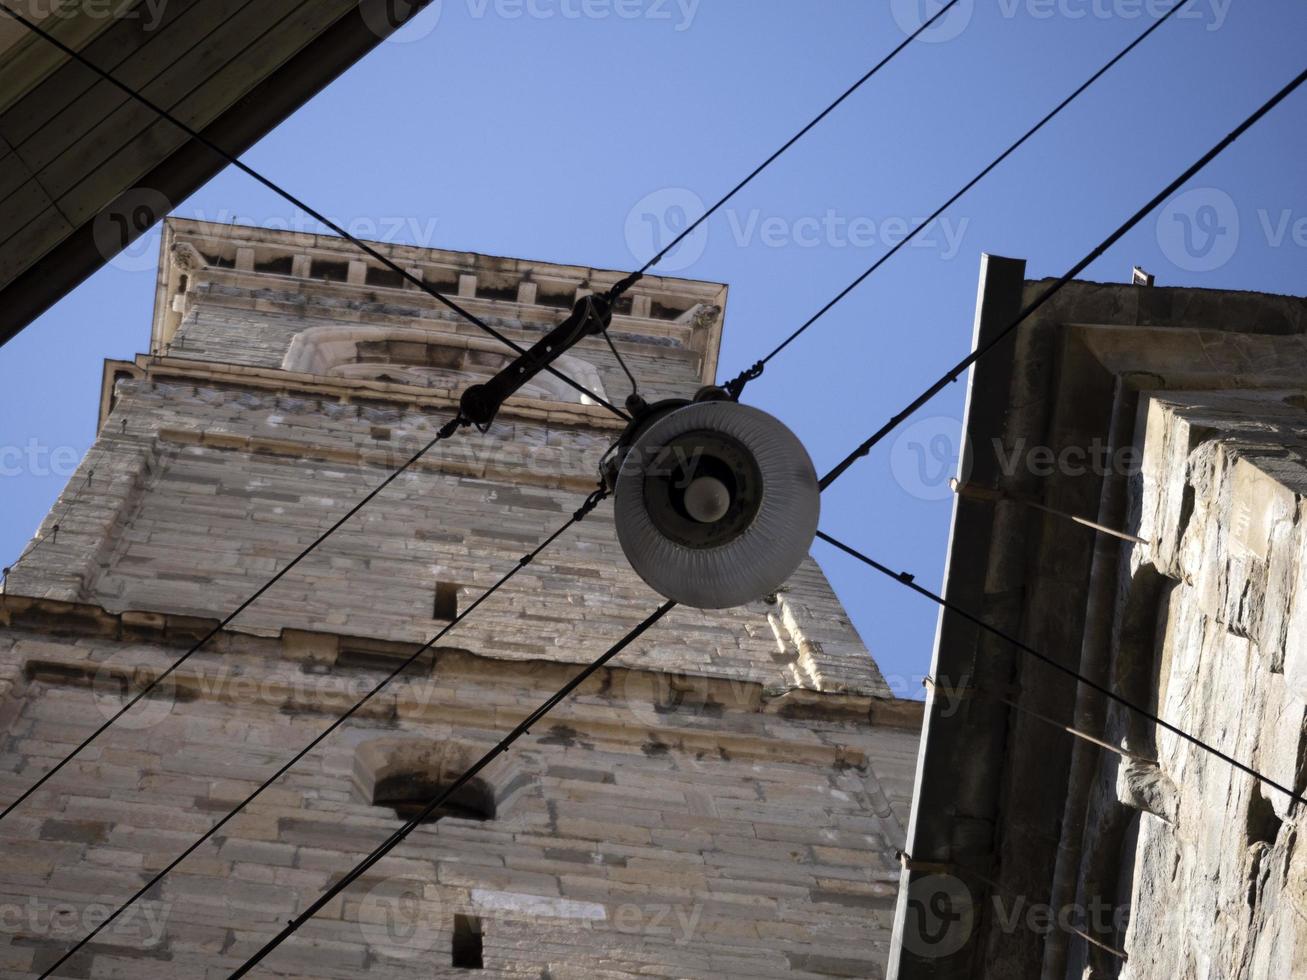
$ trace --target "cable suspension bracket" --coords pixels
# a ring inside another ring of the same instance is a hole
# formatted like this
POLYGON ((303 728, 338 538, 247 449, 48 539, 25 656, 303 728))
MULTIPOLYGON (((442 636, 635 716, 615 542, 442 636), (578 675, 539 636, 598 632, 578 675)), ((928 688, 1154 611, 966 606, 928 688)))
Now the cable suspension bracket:
POLYGON ((465 390, 460 401, 460 416, 483 432, 489 428, 504 402, 584 338, 605 334, 612 321, 612 303, 610 297, 591 294, 578 300, 569 316, 487 382, 473 385, 465 390))

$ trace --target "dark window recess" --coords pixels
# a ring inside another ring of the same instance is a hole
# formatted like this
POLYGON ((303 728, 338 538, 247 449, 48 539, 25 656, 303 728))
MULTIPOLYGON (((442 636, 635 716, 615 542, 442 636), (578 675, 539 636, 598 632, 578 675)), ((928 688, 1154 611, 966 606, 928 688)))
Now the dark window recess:
MULTIPOLYGON (((415 818, 437 797, 445 791, 446 786, 419 773, 400 773, 381 780, 377 785, 373 795, 373 805, 391 808, 398 818, 406 821, 415 818)), ((489 785, 479 779, 474 778, 454 792, 443 804, 423 819, 422 823, 433 823, 445 817, 480 821, 493 820, 495 813, 494 795, 489 785)))
POLYGON ((452 621, 458 617, 458 598, 459 586, 452 583, 437 582, 434 600, 433 618, 442 621, 452 621))
POLYGON ((339 669, 351 669, 380 671, 393 669, 396 662, 395 656, 376 651, 342 648, 337 655, 335 666, 339 669))
POLYGON ((452 943, 452 967, 466 969, 484 969, 482 928, 480 918, 456 913, 454 920, 454 927, 452 943))
POLYGON ((365 280, 367 285, 389 288, 402 288, 406 280, 401 273, 384 266, 378 267, 368 266, 365 280))
POLYGON ((477 298, 501 301, 516 301, 518 290, 517 284, 505 285, 498 286, 478 283, 476 294, 477 298))
POLYGON ((256 261, 254 268, 256 272, 283 275, 291 275, 293 270, 293 256, 288 255, 280 257, 273 258, 260 262, 256 261))
POLYGON ((573 305, 573 293, 546 293, 540 290, 537 294, 537 304, 547 306, 561 308, 571 308, 573 305))
POLYGON ((423 282, 440 293, 453 293, 457 291, 459 281, 457 272, 450 270, 427 268, 422 276, 423 282))
POLYGON ((322 260, 315 260, 311 262, 310 277, 327 281, 345 282, 348 277, 348 262, 334 262, 322 260))
POLYGON ((689 307, 674 308, 665 306, 655 301, 651 305, 651 318, 667 320, 675 320, 685 313, 689 307))

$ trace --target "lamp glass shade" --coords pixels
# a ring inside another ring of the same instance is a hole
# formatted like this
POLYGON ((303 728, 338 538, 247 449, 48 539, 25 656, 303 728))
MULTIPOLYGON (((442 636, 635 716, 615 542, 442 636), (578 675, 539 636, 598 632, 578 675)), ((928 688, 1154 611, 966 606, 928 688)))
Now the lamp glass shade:
POLYGON ((654 423, 635 441, 622 462, 615 489, 615 517, 619 541, 630 564, 649 586, 666 597, 696 608, 728 608, 763 598, 782 586, 808 553, 816 531, 820 509, 820 492, 814 467, 800 440, 778 420, 759 409, 729 401, 706 401, 676 409, 654 423))

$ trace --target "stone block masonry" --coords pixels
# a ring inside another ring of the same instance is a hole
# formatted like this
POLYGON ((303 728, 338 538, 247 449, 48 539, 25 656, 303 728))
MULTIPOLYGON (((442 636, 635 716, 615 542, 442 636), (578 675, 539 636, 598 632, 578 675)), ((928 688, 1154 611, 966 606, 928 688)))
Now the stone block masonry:
MULTIPOLYGON (((437 821, 424 826, 264 963, 269 975, 330 978, 463 976, 473 970, 506 977, 881 977, 886 954, 920 718, 917 704, 895 700, 818 567, 809 559, 777 595, 724 613, 679 609, 565 703, 437 821)), ((460 386, 494 372, 505 356, 407 291, 356 268, 342 281, 313 277, 344 250, 328 239, 174 221, 167 229, 152 354, 108 365, 100 435, 56 510, 61 531, 16 567, 0 608, 0 799, 11 800, 425 442, 452 412, 460 386)), ((571 391, 524 389, 485 436, 467 430, 432 451, 0 826, 0 972, 28 977, 42 970, 573 513, 597 480, 597 463, 621 425, 571 391)), ((624 563, 605 504, 530 566, 68 963, 61 976, 224 977, 457 773, 660 601, 624 563)), ((714 374, 725 287, 653 279, 617 321, 615 341, 651 394, 689 394, 714 374)), ((464 284, 469 301, 524 343, 566 312, 550 298, 598 287, 617 274, 408 249, 405 264, 464 284)), ((620 401, 623 382, 610 354, 587 344, 573 367, 620 401)))

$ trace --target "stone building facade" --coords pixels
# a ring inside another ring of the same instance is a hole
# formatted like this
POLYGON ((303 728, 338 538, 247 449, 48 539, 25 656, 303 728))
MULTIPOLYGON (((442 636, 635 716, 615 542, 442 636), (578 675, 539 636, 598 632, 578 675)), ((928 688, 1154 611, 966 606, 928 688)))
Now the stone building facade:
MULTIPOLYGON (((1073 282, 973 371, 945 591, 947 600, 1302 796, 1307 788, 1307 485, 1307 299, 1251 293, 1073 282)), ((1271 980, 1307 976, 1307 851, 1302 844, 1303 807, 1281 792, 948 612, 938 633, 890 972, 895 977, 1069 980, 1271 980)), ((975 341, 991 338, 1050 284, 1024 281, 1024 262, 987 256, 981 284, 975 341)))
MULTIPOLYGON (((491 975, 533 977, 882 977, 887 952, 920 720, 919 705, 894 699, 818 567, 809 559, 775 597, 723 613, 677 608, 382 862, 261 965, 261 975, 332 978, 491 975)), ((40 544, 13 569, 0 608, 0 800, 14 798, 427 440, 454 411, 461 388, 506 364, 512 353, 341 240, 177 220, 166 224, 149 354, 106 365, 98 439, 39 532, 40 544)), ((545 377, 510 401, 488 434, 465 431, 428 454, 0 824, 0 972, 36 976, 570 516, 595 486, 598 460, 622 427, 606 410, 545 377)), ((564 682, 656 608, 659 600, 623 562, 606 503, 564 536, 60 969, 60 977, 215 977, 226 975, 564 682)), ((619 273, 383 244, 388 255, 524 345, 559 321, 582 291, 607 289, 619 273)), ((649 396, 684 395, 714 378, 727 290, 713 283, 648 278, 618 310, 611 335, 649 396)), ((598 337, 559 361, 560 369, 620 404, 625 376, 598 337)))

